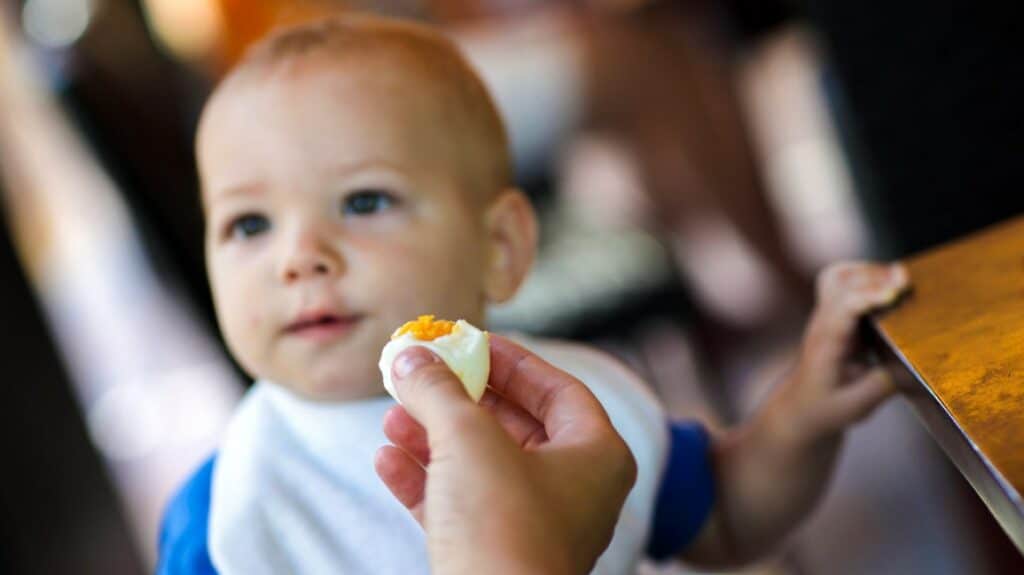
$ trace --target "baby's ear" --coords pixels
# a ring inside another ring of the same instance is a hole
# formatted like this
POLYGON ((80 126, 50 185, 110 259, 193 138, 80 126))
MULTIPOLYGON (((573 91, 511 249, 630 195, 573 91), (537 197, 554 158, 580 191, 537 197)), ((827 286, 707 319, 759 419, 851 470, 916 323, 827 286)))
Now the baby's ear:
POLYGON ((486 211, 485 218, 490 250, 485 285, 486 295, 490 303, 501 303, 511 298, 516 292, 528 274, 533 262, 538 238, 538 227, 536 215, 529 200, 521 190, 509 188, 502 191, 486 211))

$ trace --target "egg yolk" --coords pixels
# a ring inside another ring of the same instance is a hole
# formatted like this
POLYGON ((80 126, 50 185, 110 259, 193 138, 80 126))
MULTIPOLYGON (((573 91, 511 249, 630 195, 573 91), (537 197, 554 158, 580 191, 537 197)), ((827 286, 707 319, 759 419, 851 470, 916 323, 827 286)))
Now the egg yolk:
POLYGON ((435 320, 433 315, 421 315, 416 320, 408 322, 403 325, 391 336, 393 340, 407 333, 411 333, 416 339, 423 341, 432 341, 440 337, 451 334, 456 326, 455 322, 446 320, 435 320))

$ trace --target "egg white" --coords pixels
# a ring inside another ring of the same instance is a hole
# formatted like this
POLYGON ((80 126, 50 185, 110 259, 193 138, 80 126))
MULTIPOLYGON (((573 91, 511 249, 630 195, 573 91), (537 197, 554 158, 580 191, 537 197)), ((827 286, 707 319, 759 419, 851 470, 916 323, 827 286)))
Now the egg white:
POLYGON ((464 320, 458 320, 451 333, 430 341, 423 341, 408 332, 392 340, 384 346, 379 363, 384 386, 390 395, 399 401, 391 376, 392 365, 396 357, 403 351, 409 347, 418 345, 427 348, 438 356, 460 380, 474 402, 479 402, 486 388, 490 369, 490 355, 487 332, 480 330, 464 320))

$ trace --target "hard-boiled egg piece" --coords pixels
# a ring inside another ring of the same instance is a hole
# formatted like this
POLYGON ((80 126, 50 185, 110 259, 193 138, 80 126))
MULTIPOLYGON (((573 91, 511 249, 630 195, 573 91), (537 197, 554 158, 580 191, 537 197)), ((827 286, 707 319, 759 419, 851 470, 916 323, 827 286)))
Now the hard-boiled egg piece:
POLYGON ((477 403, 486 389, 490 366, 490 356, 487 332, 479 329, 464 320, 455 321, 437 320, 431 315, 425 315, 398 328, 391 337, 391 341, 384 346, 379 363, 385 389, 398 401, 391 375, 392 365, 396 357, 404 350, 412 346, 422 346, 437 354, 460 380, 472 399, 477 403))

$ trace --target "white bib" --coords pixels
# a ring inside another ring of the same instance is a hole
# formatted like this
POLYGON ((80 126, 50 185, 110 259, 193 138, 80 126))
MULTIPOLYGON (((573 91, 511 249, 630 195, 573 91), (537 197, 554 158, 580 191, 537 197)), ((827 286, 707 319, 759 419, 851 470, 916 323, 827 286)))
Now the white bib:
MULTIPOLYGON (((381 428, 383 415, 394 403, 388 396, 344 403, 328 403, 308 401, 271 382, 260 381, 251 388, 230 423, 214 469, 209 526, 209 547, 212 560, 221 575, 300 574, 428 574, 429 566, 424 534, 410 514, 390 493, 374 472, 373 461, 376 450, 387 442, 381 428)), ((605 355, 576 345, 528 340, 526 344, 545 359, 580 379, 590 387, 609 413, 613 424, 629 445, 638 464, 638 480, 625 505, 612 542, 593 572, 606 575, 632 574, 645 548, 668 447, 667 423, 661 405, 631 371, 605 355)))

